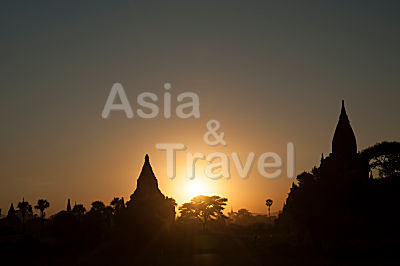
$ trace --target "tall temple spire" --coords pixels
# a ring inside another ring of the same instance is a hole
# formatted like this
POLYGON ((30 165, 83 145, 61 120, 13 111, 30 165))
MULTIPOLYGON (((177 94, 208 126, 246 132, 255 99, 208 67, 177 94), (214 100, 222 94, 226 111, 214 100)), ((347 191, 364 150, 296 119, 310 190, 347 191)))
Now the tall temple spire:
POLYGON ((341 111, 339 119, 334 135, 332 143, 332 152, 334 156, 342 158, 353 157, 357 152, 357 148, 356 139, 349 120, 345 109, 344 100, 342 100, 342 104, 341 111))
POLYGON ((152 196, 160 197, 160 196, 164 197, 158 187, 158 182, 151 167, 148 154, 146 154, 145 157, 145 161, 141 172, 139 177, 137 181, 137 187, 132 196, 137 198, 139 197, 140 198, 152 196))

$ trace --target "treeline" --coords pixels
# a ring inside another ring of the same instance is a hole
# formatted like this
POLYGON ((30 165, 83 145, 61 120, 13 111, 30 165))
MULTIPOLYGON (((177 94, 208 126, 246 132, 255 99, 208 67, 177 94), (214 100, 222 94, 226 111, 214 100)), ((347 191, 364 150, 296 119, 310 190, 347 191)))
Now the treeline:
MULTIPOLYGON (((76 204, 72 206, 69 199, 65 209, 47 218, 46 210, 50 205, 49 201, 41 198, 34 207, 24 199, 18 203, 16 209, 12 203, 7 216, 0 220, 0 243, 5 244, 5 236, 13 244, 28 239, 37 243, 33 246, 41 246, 45 243, 48 248, 58 252, 68 245, 68 251, 84 252, 91 249, 99 244, 118 239, 118 241, 140 240, 151 237, 161 232, 160 228, 165 227, 164 233, 179 230, 201 233, 213 231, 218 231, 229 228, 237 229, 256 226, 259 229, 270 227, 273 223, 274 218, 261 215, 252 215, 247 209, 241 209, 236 212, 230 211, 227 216, 223 213, 228 199, 217 196, 198 196, 178 208, 179 212, 174 223, 168 225, 157 223, 157 218, 150 220, 144 217, 134 216, 123 198, 116 197, 107 205, 100 201, 94 201, 88 210, 81 204, 76 204), (38 211, 39 215, 33 213, 34 208, 38 211)), ((174 199, 168 198, 172 205, 176 206, 174 199)), ((153 210, 144 210, 149 213, 153 210)))
MULTIPOLYGON (((50 206, 50 202, 45 199, 39 199, 34 207, 27 201, 23 200, 17 204, 16 209, 12 203, 6 217, 1 220, 0 226, 2 227, 1 235, 21 233, 42 234, 48 229, 53 232, 68 231, 69 223, 85 223, 85 219, 90 224, 97 228, 106 230, 115 226, 118 215, 127 207, 123 198, 116 197, 107 205, 101 201, 93 201, 88 211, 83 204, 74 204, 72 207, 69 198, 66 209, 46 218, 46 211, 50 206), (34 214, 33 209, 38 210, 39 214, 34 214)), ((233 224, 241 226, 245 226, 258 223, 270 223, 275 219, 264 215, 254 215, 246 209, 239 209, 236 213, 232 210, 225 215, 223 212, 227 203, 228 199, 217 196, 205 196, 201 195, 193 198, 190 202, 184 204, 178 208, 179 212, 175 220, 177 225, 186 225, 197 226, 203 230, 207 230, 207 225, 220 225, 233 224)), ((176 205, 175 201, 169 197, 175 207, 176 205)))

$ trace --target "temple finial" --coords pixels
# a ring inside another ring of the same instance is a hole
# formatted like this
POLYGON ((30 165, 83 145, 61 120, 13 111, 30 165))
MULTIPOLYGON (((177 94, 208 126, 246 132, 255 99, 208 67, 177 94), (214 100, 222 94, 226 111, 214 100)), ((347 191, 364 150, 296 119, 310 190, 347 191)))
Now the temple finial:
POLYGON ((145 156, 145 163, 149 163, 149 156, 147 153, 145 156))
POLYGON ((67 206, 67 212, 71 212, 72 211, 71 206, 70 199, 68 199, 67 206))
POLYGON ((342 98, 341 107, 341 115, 343 116, 347 116, 345 106, 344 100, 342 98))

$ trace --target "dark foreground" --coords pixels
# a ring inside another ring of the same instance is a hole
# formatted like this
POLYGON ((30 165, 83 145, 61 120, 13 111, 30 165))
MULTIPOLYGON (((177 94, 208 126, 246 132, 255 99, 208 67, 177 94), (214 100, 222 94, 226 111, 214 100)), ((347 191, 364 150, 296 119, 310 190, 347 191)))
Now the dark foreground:
POLYGON ((270 229, 256 230, 248 228, 228 227, 223 230, 210 230, 206 232, 177 228, 170 231, 169 235, 159 236, 155 234, 148 238, 129 236, 120 237, 111 236, 96 243, 90 240, 80 240, 66 239, 62 241, 55 239, 38 238, 19 235, 2 237, 0 246, 1 250, 2 265, 399 265, 400 260, 396 255, 399 246, 367 246, 362 243, 349 243, 345 241, 335 246, 319 243, 318 244, 294 238, 287 234, 283 234, 270 229))

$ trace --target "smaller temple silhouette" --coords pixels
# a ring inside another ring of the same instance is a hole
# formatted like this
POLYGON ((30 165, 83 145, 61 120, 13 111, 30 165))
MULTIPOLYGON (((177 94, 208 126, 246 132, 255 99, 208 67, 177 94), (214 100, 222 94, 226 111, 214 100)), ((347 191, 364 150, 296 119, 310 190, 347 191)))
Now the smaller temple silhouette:
POLYGON ((14 217, 16 216, 16 212, 14 207, 12 202, 11 205, 8 211, 8 213, 7 217, 14 217))
POLYGON ((149 157, 146 153, 144 165, 137 181, 137 186, 126 205, 127 206, 126 210, 135 222, 147 227, 152 225, 157 226, 168 226, 175 222, 175 208, 176 204, 174 200, 163 195, 158 186, 158 182, 151 166, 149 157))
POLYGON ((71 212, 72 210, 71 206, 70 199, 68 199, 67 204, 66 212, 67 210, 67 212, 71 212))
POLYGON ((129 204, 134 204, 136 201, 139 204, 144 201, 153 200, 161 200, 166 198, 159 189, 158 184, 157 178, 155 176, 149 161, 149 157, 146 153, 145 160, 142 170, 137 181, 137 185, 136 189, 130 198, 131 200, 129 204))

